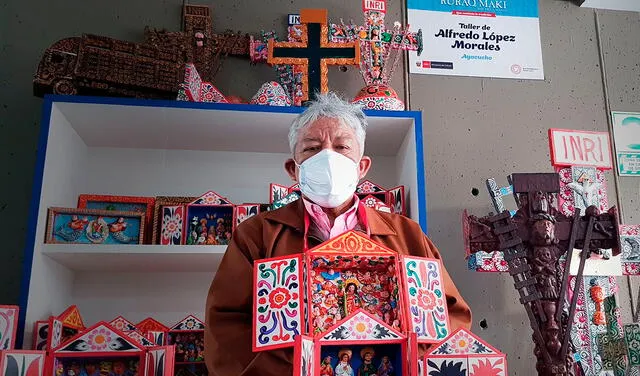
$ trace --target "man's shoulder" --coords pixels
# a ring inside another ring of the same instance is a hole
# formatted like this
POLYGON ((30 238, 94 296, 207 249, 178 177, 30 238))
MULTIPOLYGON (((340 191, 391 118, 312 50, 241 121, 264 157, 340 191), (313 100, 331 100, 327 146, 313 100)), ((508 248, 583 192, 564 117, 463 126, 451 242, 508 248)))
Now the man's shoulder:
MULTIPOLYGON (((387 235, 378 237, 377 240, 386 246, 400 253, 426 257, 431 257, 431 243, 421 227, 417 222, 410 218, 403 215, 377 211, 370 215, 375 217, 374 221, 377 221, 376 227, 379 235, 387 235)), ((373 227, 374 223, 370 220, 371 229, 373 234, 373 227)))
POLYGON ((404 231, 411 231, 418 234, 423 234, 423 230, 417 222, 410 218, 404 215, 393 213, 385 212, 373 209, 370 209, 369 213, 373 212, 390 227, 395 230, 396 229, 404 229, 404 231))
POLYGON ((265 220, 265 216, 270 212, 266 211, 267 212, 262 212, 252 216, 246 219, 242 222, 238 224, 235 231, 240 232, 253 231, 257 229, 261 229, 263 227, 265 220))

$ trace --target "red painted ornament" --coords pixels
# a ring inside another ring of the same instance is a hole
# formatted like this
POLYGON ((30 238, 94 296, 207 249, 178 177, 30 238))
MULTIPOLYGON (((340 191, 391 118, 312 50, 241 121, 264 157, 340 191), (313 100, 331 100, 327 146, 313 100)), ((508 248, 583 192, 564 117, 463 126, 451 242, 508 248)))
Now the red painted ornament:
POLYGON ((602 304, 604 300, 604 293, 602 287, 598 285, 595 279, 592 279, 590 282, 591 285, 590 290, 590 295, 592 299, 596 305, 596 311, 593 316, 593 323, 596 325, 606 325, 606 320, 605 315, 602 309, 602 304))
POLYGON ((399 98, 395 90, 389 86, 384 84, 372 84, 365 87, 359 91, 352 103, 363 105, 365 109, 372 110, 380 110, 401 111, 405 109, 404 103, 399 98))

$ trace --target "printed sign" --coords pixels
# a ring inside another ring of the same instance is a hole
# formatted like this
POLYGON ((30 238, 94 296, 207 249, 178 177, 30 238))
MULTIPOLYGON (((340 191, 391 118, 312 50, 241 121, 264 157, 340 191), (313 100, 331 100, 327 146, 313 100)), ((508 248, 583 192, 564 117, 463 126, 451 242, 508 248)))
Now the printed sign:
POLYGON ((549 132, 552 165, 557 166, 590 166, 602 169, 612 169, 611 150, 608 132, 596 132, 556 129, 550 129, 549 132))
POLYGON ((541 49, 537 0, 522 1, 508 0, 408 0, 408 22, 413 28, 422 30, 425 49, 419 57, 416 51, 410 51, 410 73, 445 75, 508 78, 521 79, 544 79, 543 64, 541 49))
POLYGON ((377 11, 382 13, 386 13, 386 0, 363 0, 363 10, 364 12, 371 11, 377 11))
POLYGON ((301 23, 300 20, 300 15, 298 14, 289 14, 288 17, 288 25, 290 26, 294 25, 298 25, 301 23))
POLYGON ((640 176, 640 113, 620 112, 612 112, 612 116, 614 139, 616 150, 617 163, 619 175, 636 176, 640 176))

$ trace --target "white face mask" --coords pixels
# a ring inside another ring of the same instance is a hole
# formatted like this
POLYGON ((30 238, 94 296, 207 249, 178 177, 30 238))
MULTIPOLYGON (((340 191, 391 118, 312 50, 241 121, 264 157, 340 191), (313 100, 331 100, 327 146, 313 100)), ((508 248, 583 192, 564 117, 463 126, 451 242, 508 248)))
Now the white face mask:
POLYGON ((342 204, 352 197, 356 189, 359 179, 359 169, 358 164, 349 158, 341 154, 328 149, 324 149, 315 155, 307 159, 300 165, 295 164, 299 167, 299 184, 302 194, 315 203, 326 208, 334 208, 342 204))

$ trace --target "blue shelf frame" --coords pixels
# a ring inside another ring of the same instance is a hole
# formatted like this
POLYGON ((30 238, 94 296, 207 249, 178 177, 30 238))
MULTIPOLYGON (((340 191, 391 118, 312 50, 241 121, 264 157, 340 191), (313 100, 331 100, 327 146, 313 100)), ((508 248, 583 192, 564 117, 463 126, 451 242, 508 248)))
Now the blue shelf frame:
MULTIPOLYGON (((16 344, 16 348, 22 348, 23 344, 27 305, 29 293, 37 224, 48 138, 50 120, 53 103, 99 104, 128 106, 147 107, 237 111, 271 113, 286 113, 297 114, 304 111, 304 107, 281 107, 244 104, 207 103, 165 100, 86 96, 46 95, 43 102, 39 137, 28 220, 27 235, 24 252, 20 299, 19 305, 20 309, 16 344)), ((427 218, 427 204, 424 149, 423 144, 422 113, 418 111, 392 111, 364 110, 365 114, 370 117, 410 118, 414 119, 414 126, 416 145, 416 167, 417 173, 419 223, 424 233, 428 233, 427 218)))

